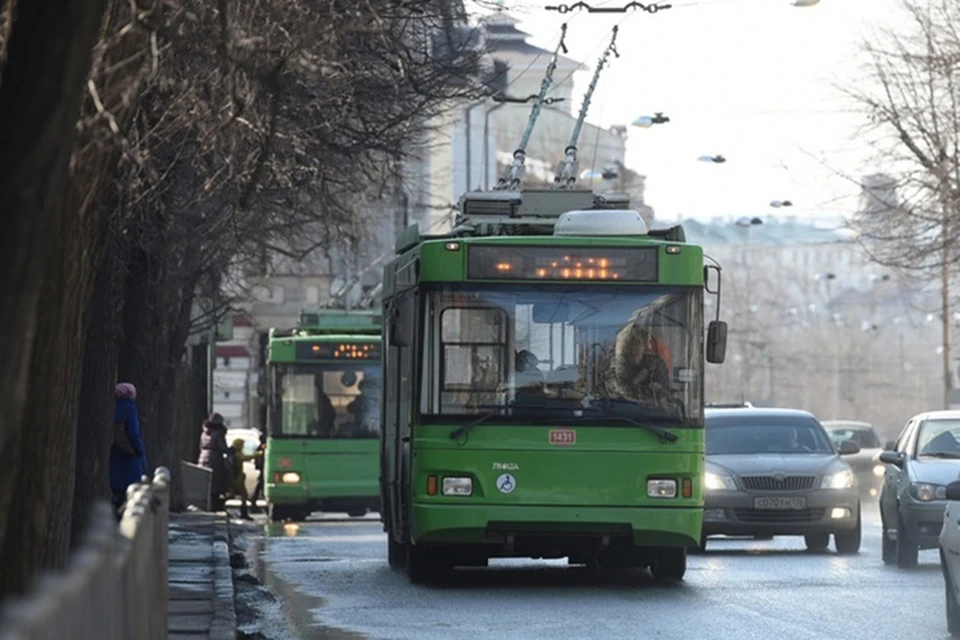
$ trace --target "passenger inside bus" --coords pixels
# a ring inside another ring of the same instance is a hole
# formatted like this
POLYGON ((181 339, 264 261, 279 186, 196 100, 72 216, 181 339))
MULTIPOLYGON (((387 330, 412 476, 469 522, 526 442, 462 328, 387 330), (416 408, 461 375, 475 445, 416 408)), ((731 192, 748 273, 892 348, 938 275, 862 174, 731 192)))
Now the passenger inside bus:
POLYGON ((517 405, 535 405, 542 401, 545 396, 544 387, 544 376, 538 366, 539 360, 535 354, 528 350, 521 350, 515 354, 515 401, 517 405))
POLYGON ((336 413, 330 397, 318 386, 317 391, 318 404, 317 402, 318 414, 318 418, 311 431, 311 435, 322 438, 331 438, 335 437, 335 429, 336 413))
POLYGON ((366 377, 357 385, 360 392, 347 406, 346 410, 353 418, 353 422, 346 426, 346 437, 361 438, 377 437, 379 430, 381 388, 377 377, 366 377))

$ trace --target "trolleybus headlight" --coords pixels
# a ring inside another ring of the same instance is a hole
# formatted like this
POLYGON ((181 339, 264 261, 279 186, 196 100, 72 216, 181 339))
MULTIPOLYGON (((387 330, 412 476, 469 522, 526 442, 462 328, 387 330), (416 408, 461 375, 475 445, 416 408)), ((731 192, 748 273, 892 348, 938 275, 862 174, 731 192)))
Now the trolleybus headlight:
POLYGON ((471 477, 444 477, 442 483, 442 495, 447 496, 468 496, 472 494, 473 485, 471 477))
POLYGON ((299 473, 293 472, 287 472, 282 475, 281 479, 284 484, 296 484, 301 481, 301 477, 299 473))
POLYGON ((651 479, 647 481, 647 496, 654 498, 675 498, 677 495, 677 481, 673 479, 651 479))

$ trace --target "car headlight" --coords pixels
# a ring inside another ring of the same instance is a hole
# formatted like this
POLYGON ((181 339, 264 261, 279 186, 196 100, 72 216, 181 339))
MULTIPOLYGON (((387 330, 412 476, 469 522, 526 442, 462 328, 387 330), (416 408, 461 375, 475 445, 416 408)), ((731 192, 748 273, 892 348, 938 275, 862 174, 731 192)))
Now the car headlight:
POLYGON ((885 465, 879 464, 873 468, 873 473, 876 477, 880 478, 884 476, 886 471, 885 465))
POLYGON ((442 483, 442 495, 447 496, 471 496, 473 487, 472 478, 468 477, 444 477, 442 483))
POLYGON ((707 490, 736 490, 736 485, 732 477, 726 474, 709 471, 705 473, 704 480, 704 485, 707 490))
POLYGON ((826 489, 846 489, 855 486, 856 482, 853 472, 849 469, 842 470, 824 475, 821 484, 821 488, 826 489))
POLYGON ((942 500, 946 499, 946 487, 928 483, 912 483, 910 487, 911 492, 914 498, 922 502, 929 502, 935 500, 942 500))
POLYGON ((281 479, 282 483, 287 484, 296 484, 301 481, 301 477, 299 473, 293 472, 287 472, 282 474, 281 479))
POLYGON ((647 496, 653 498, 675 498, 677 495, 677 482, 673 479, 651 479, 647 481, 647 496))

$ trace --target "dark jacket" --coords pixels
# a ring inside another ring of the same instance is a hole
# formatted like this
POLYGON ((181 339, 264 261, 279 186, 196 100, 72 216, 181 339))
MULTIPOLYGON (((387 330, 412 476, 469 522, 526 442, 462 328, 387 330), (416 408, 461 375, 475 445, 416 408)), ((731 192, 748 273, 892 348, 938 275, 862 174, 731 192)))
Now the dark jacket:
POLYGON ((200 450, 198 465, 211 469, 212 473, 212 492, 216 495, 224 492, 229 488, 230 480, 224 460, 224 454, 228 448, 226 440, 226 428, 224 424, 205 421, 202 426, 202 431, 200 439, 200 450))
POLYGON ((123 423, 126 427, 128 436, 138 455, 130 456, 111 446, 109 462, 110 489, 114 491, 123 491, 131 484, 138 482, 147 471, 147 462, 145 449, 140 428, 139 416, 135 402, 129 399, 117 399, 115 407, 114 424, 123 423))

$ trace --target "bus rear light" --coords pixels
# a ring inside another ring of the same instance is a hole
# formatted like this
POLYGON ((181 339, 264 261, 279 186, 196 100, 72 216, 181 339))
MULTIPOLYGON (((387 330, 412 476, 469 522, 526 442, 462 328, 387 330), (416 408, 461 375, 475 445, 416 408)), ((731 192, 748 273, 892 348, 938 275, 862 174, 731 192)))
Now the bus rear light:
POLYGON ((647 482, 647 496, 653 498, 675 498, 677 495, 677 481, 673 479, 649 479, 647 482))
POLYGON ((427 479, 427 495, 432 496, 437 495, 437 491, 438 485, 437 480, 437 476, 433 475, 429 475, 427 479))
POLYGON ((468 477, 444 477, 442 484, 442 495, 447 496, 468 496, 472 495, 472 478, 468 477))
POLYGON ((681 488, 681 494, 683 498, 692 498, 692 480, 687 477, 682 479, 681 488))

